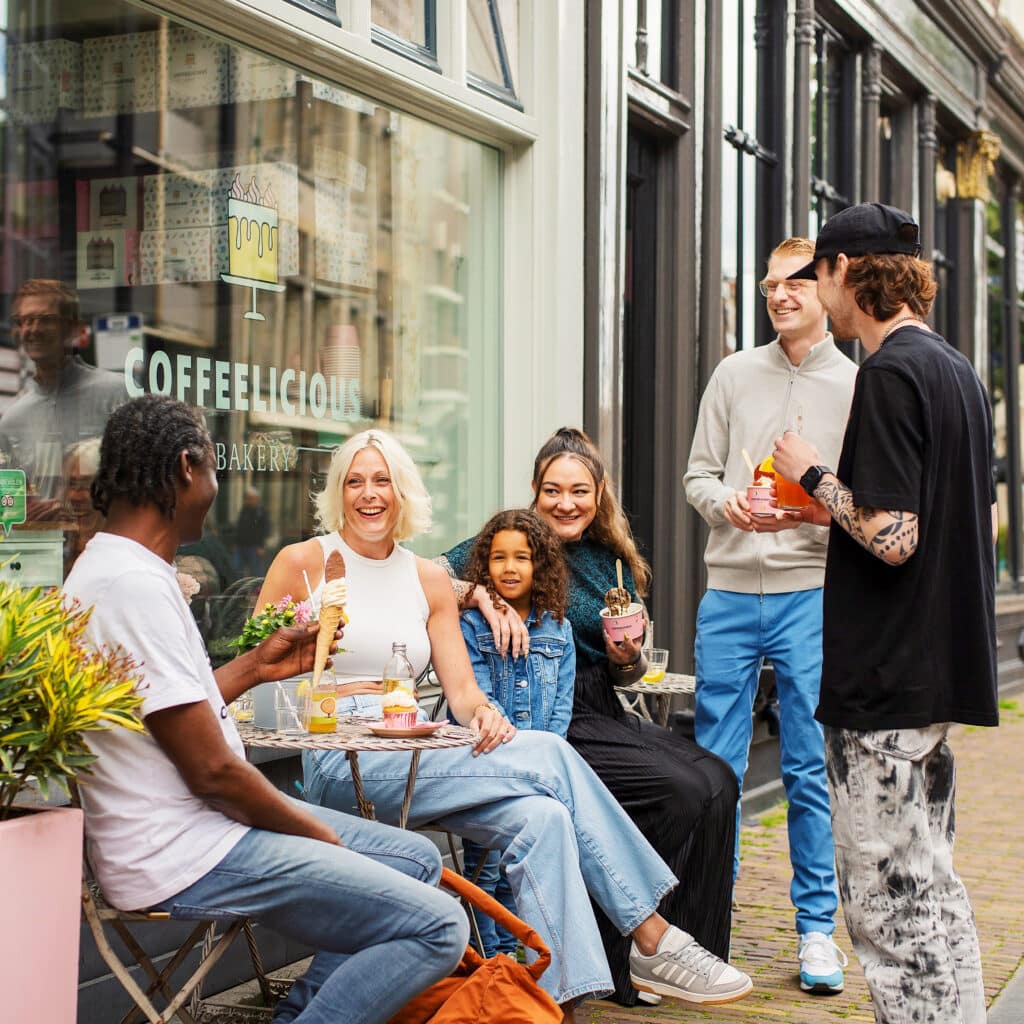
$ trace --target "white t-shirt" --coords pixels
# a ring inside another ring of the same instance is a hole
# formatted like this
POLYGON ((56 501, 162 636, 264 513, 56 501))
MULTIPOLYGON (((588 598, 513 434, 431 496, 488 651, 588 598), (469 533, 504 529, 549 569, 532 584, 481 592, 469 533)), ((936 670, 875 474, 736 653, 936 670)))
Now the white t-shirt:
MULTIPOLYGON (((179 772, 150 734, 115 728, 88 734, 88 744, 98 758, 91 776, 84 776, 81 791, 90 856, 106 900, 122 909, 144 909, 173 895, 200 879, 224 857, 249 830, 193 796, 179 772)), ((94 607, 85 635, 94 646, 122 647, 142 665, 142 717, 175 706, 208 700, 230 748, 244 759, 244 748, 218 688, 201 637, 178 584, 174 568, 144 546, 129 539, 101 532, 88 543, 65 582, 64 591, 84 608, 94 607)))

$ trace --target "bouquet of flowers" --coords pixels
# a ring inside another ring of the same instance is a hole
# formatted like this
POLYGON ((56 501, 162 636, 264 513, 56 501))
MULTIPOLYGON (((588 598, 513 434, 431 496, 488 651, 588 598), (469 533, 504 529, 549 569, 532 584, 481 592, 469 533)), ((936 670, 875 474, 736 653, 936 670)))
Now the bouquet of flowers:
POLYGON ((285 595, 276 605, 268 602, 263 609, 247 619, 240 635, 230 644, 240 654, 255 647, 279 628, 295 625, 304 625, 312 621, 313 617, 310 601, 295 602, 291 595, 285 595))

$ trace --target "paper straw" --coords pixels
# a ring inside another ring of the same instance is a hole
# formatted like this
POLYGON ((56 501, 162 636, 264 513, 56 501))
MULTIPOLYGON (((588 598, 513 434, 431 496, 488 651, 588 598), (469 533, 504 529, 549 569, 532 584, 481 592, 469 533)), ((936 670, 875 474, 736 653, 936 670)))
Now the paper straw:
POLYGON ((316 614, 317 610, 315 604, 313 593, 308 575, 305 569, 303 569, 302 573, 307 589, 308 598, 310 603, 310 608, 311 614, 316 614))
POLYGON ((747 450, 744 447, 741 451, 743 458, 750 472, 752 479, 756 478, 756 471, 751 458, 747 450))
POLYGON ((280 681, 276 681, 275 684, 277 690, 280 694, 283 702, 293 718, 296 726, 300 731, 304 729, 303 723, 296 708, 292 703, 287 691, 282 685, 280 681))

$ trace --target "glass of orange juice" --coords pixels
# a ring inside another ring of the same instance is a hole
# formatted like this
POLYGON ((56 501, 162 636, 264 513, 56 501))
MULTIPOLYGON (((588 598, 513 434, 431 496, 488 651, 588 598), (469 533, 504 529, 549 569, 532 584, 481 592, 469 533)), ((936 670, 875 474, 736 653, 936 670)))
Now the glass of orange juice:
POLYGON ((783 477, 774 470, 773 456, 769 455, 758 466, 758 476, 770 476, 775 480, 776 492, 776 503, 779 508, 786 510, 799 510, 805 508, 810 504, 811 498, 798 484, 783 477))

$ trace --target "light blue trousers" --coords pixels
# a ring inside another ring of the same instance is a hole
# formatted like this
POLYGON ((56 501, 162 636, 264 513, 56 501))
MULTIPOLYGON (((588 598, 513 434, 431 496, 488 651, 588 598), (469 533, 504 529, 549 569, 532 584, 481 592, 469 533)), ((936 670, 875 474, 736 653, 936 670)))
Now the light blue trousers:
POLYGON ((192 885, 152 909, 168 911, 174 919, 211 918, 225 920, 248 917, 285 936, 326 952, 316 955, 306 977, 297 981, 274 1020, 309 1024, 383 1024, 420 991, 449 974, 460 961, 468 939, 468 923, 459 902, 435 888, 442 867, 438 850, 426 837, 314 806, 310 810, 336 830, 343 846, 335 846, 312 839, 252 829, 217 866, 192 885))
MULTIPOLYGON (((537 930, 552 952, 552 962, 539 982, 559 1003, 588 994, 606 994, 612 990, 611 978, 590 901, 591 896, 625 936, 656 912, 660 899, 677 884, 675 877, 589 767, 562 738, 548 732, 523 732, 491 753, 473 757, 471 746, 422 751, 409 820, 411 828, 434 822, 482 845, 502 850, 501 862, 513 892, 519 916, 537 930)), ((397 821, 411 759, 408 753, 369 752, 359 755, 359 766, 366 793, 381 820, 397 821)), ((345 811, 356 805, 348 761, 342 752, 321 751, 304 753, 306 791, 309 800, 345 811)))
MULTIPOLYGON (((697 617, 695 738, 699 744, 728 761, 742 790, 752 735, 752 710, 763 660, 768 657, 774 666, 780 710, 780 751, 782 776, 788 803, 788 834, 793 875, 789 894, 796 911, 796 930, 802 934, 815 930, 831 936, 838 902, 822 726, 813 718, 819 700, 822 634, 822 590, 760 595, 710 590, 702 598, 697 617)), ((739 870, 739 809, 737 805, 735 872, 739 870)))

